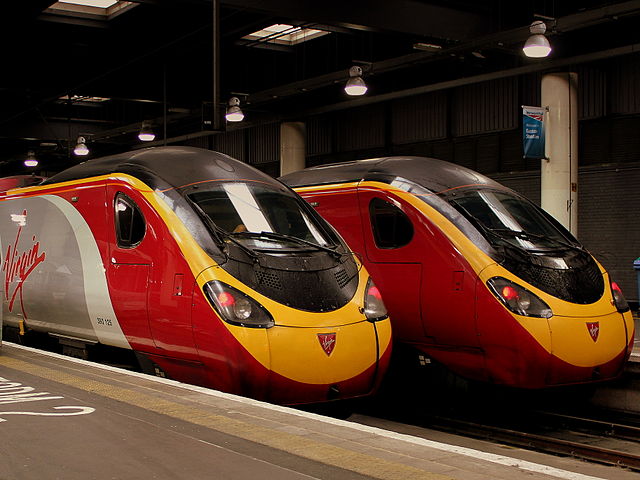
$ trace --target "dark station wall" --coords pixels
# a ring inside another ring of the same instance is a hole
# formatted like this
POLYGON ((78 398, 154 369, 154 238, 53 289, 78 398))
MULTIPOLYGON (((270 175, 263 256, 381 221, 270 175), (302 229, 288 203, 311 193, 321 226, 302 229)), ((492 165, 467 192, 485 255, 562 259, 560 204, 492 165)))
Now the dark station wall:
MULTIPOLYGON (((540 73, 496 79, 481 83, 300 119, 306 123, 307 166, 392 155, 430 156, 463 165, 485 174, 520 192, 539 205, 540 199, 540 161, 523 158, 521 135, 521 105, 540 105, 540 73)), ((640 221, 635 217, 640 211, 640 53, 574 68, 579 77, 579 203, 578 237, 619 283, 630 301, 639 301, 633 260, 640 256, 640 221)), ((255 166, 273 176, 279 175, 279 124, 269 124, 231 131, 213 138, 209 146, 255 166)))

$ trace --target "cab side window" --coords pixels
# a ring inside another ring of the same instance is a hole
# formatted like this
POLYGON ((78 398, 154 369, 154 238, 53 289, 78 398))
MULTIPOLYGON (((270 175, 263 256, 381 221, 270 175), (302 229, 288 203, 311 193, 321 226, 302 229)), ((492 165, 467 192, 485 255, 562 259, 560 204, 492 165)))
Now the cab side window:
POLYGON ((398 248, 408 244, 412 239, 414 231, 411 221, 404 212, 394 205, 379 198, 375 198, 370 201, 369 207, 370 219, 373 231, 375 243, 378 248, 385 249, 389 249, 398 248))
POLYGON ((145 234, 146 228, 146 222, 139 208, 132 199, 120 192, 115 196, 115 221, 117 245, 121 248, 132 248, 137 246, 142 240, 145 234))

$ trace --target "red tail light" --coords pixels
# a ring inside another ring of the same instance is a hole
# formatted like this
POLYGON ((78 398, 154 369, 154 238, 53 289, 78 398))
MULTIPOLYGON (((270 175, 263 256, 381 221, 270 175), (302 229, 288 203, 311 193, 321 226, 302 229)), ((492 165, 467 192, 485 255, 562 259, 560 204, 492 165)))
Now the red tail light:
POLYGON ((618 311, 622 313, 631 309, 625 299, 621 289, 617 283, 611 280, 611 288, 613 297, 613 301, 618 311))
POLYGON ((267 310, 255 300, 242 292, 220 281, 214 280, 206 283, 203 287, 204 292, 221 319, 230 324, 253 328, 270 328, 274 326, 275 322, 267 310))
POLYGON ((365 289, 364 306, 365 304, 364 312, 367 319, 372 322, 380 321, 387 318, 387 311, 385 307, 379 290, 370 277, 365 289))
POLYGON ((367 293, 367 294, 376 298, 377 299, 381 299, 382 297, 379 290, 376 285, 371 285, 368 290, 367 293))
POLYGON ((531 317, 550 318, 553 314, 551 308, 540 298, 533 293, 516 283, 501 277, 493 277, 487 281, 487 285, 499 300, 504 304, 506 308, 516 314, 531 317))
POLYGON ((518 297, 518 293, 513 287, 509 286, 505 286, 502 290, 502 296, 503 296, 505 300, 510 300, 517 299, 518 297))
POLYGON ((232 294, 231 294, 227 292, 221 292, 218 296, 218 302, 221 306, 225 307, 229 307, 233 305, 235 303, 235 299, 232 294))

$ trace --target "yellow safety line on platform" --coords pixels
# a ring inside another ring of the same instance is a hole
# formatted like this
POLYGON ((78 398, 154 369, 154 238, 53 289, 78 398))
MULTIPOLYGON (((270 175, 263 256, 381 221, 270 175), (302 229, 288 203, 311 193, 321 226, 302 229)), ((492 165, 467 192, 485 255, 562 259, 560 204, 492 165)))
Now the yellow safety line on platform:
POLYGON ((257 443, 317 462, 383 480, 400 480, 413 479, 436 480, 455 480, 451 477, 426 471, 314 440, 214 414, 204 410, 136 392, 128 389, 62 372, 13 358, 0 355, 0 365, 53 381, 150 411, 216 430, 223 433, 257 443))

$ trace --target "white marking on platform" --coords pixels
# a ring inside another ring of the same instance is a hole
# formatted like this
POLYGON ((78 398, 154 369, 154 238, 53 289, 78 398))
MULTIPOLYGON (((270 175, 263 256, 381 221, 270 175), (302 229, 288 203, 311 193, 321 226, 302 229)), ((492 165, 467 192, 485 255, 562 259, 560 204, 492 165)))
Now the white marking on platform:
POLYGON ((469 448, 438 442, 378 428, 323 416, 244 397, 202 387, 187 384, 173 380, 130 371, 75 358, 31 348, 8 342, 2 344, 16 348, 79 364, 153 381, 164 384, 182 388, 207 395, 246 404, 310 419, 379 436, 473 458, 509 467, 514 467, 529 472, 546 475, 567 480, 607 480, 601 477, 591 476, 501 455, 481 451, 469 448))

